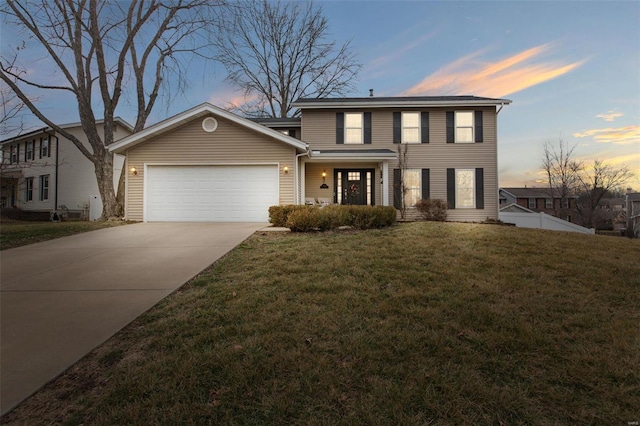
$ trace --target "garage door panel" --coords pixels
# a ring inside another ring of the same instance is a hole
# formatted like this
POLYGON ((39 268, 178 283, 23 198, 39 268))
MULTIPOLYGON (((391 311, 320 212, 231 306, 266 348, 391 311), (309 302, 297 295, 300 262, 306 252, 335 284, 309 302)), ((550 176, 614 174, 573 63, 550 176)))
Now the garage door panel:
POLYGON ((250 166, 147 166, 146 221, 193 221, 264 222, 268 221, 268 206, 278 204, 278 166, 250 166))

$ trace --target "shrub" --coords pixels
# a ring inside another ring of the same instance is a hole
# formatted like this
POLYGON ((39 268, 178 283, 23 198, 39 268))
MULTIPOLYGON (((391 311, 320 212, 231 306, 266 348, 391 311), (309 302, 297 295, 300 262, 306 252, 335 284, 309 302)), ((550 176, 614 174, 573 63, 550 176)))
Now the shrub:
POLYGON ((311 208, 310 206, 300 205, 279 205, 277 206, 271 206, 269 209, 269 220, 271 224, 275 227, 286 227, 288 218, 293 211, 304 210, 311 208))
POLYGON ((422 199, 417 202, 415 206, 424 220, 431 221, 440 221, 442 222, 446 220, 448 206, 447 202, 441 199, 422 199))
MULTIPOLYGON (((395 208, 386 206, 354 206, 332 205, 320 208, 313 206, 295 206, 300 208, 290 209, 285 225, 295 232, 299 232, 322 231, 336 229, 342 226, 350 226, 356 229, 364 229, 379 228, 389 226, 396 222, 396 212, 395 208)), ((272 213, 272 208, 270 208, 270 216, 272 213)), ((281 213, 276 213, 276 215, 281 215, 281 213)))

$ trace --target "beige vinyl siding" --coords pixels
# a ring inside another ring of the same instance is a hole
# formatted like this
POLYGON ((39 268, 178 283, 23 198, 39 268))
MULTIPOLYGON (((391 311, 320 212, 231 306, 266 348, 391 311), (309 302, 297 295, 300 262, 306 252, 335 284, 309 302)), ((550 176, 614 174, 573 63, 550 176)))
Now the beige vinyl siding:
POLYGON ((144 185, 144 164, 217 165, 231 165, 270 164, 277 165, 279 169, 279 204, 294 204, 294 175, 295 149, 281 142, 251 131, 223 118, 215 117, 218 122, 218 129, 212 133, 204 132, 201 124, 204 117, 199 117, 174 130, 150 140, 127 151, 127 170, 134 166, 138 171, 137 176, 127 172, 126 219, 139 221, 143 220, 144 185), (285 165, 290 169, 288 175, 283 172, 285 165))
MULTIPOLYGON (((446 168, 469 169, 484 168, 484 209, 453 209, 449 211, 449 221, 481 221, 488 218, 497 219, 498 215, 497 150, 496 120, 495 107, 457 107, 459 108, 391 109, 372 110, 372 144, 347 146, 336 143, 335 129, 336 123, 336 112, 342 112, 346 110, 304 110, 302 116, 303 140, 309 144, 312 150, 359 149, 389 149, 397 152, 399 145, 393 143, 393 111, 428 111, 430 115, 430 144, 408 144, 408 161, 407 168, 414 169, 430 168, 430 180, 431 198, 447 199, 446 168), (446 143, 446 111, 463 111, 483 110, 483 143, 460 144, 446 143)), ((393 199, 393 169, 398 168, 397 159, 389 162, 389 183, 390 205, 393 199)), ((376 203, 379 194, 377 190, 376 203)))

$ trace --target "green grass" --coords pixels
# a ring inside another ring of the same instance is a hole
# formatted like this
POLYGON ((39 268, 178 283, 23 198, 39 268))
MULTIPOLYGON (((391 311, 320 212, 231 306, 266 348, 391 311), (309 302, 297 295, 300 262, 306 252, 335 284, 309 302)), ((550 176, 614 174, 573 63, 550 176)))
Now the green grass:
POLYGON ((107 221, 95 222, 89 221, 55 222, 34 222, 10 220, 2 218, 0 222, 0 250, 4 250, 76 234, 109 227, 119 226, 125 223, 121 221, 107 221))
POLYGON ((255 235, 133 323, 3 419, 10 424, 230 424, 263 425, 275 424, 342 425, 505 424, 512 425, 623 424, 640 420, 640 264, 640 241, 472 224, 411 223, 383 230, 309 235, 255 235))

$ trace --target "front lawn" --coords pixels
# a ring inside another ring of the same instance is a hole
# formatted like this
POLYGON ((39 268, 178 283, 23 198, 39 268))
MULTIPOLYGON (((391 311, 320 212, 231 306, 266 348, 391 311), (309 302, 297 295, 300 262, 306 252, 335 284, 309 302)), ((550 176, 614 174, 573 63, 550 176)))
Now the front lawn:
POLYGON ((640 420, 640 263, 640 241, 486 225, 443 223, 411 223, 380 230, 344 233, 255 235, 66 372, 3 419, 8 424, 270 424, 348 425, 501 424, 510 425, 625 424, 640 420))
POLYGON ((119 226, 125 223, 121 221, 90 221, 52 222, 41 222, 19 221, 2 218, 0 221, 0 250, 8 249, 62 237, 109 227, 119 226))

